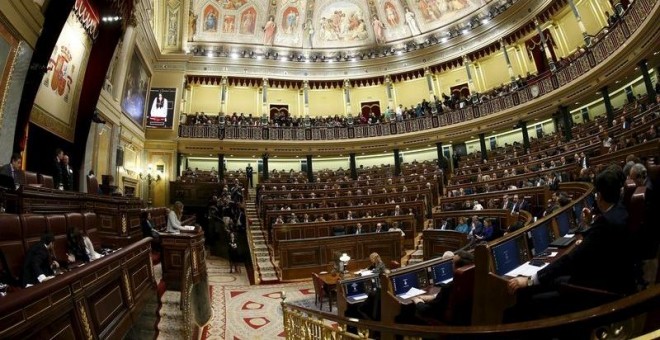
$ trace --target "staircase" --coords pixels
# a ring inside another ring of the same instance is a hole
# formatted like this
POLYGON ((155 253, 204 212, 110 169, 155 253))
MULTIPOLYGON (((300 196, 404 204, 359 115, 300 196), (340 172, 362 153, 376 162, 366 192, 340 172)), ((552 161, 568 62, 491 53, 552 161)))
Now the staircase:
MULTIPOLYGON (((280 274, 274 262, 274 256, 272 248, 268 241, 268 232, 261 224, 254 201, 246 202, 246 218, 248 222, 248 242, 253 258, 255 274, 255 283, 270 283, 280 281, 280 274)), ((249 191, 249 197, 256 197, 256 190, 251 188, 249 191)))
POLYGON ((161 306, 159 313, 160 320, 158 324, 158 335, 157 339, 173 339, 182 338, 184 334, 183 325, 183 316, 180 307, 181 292, 168 290, 161 297, 161 306))

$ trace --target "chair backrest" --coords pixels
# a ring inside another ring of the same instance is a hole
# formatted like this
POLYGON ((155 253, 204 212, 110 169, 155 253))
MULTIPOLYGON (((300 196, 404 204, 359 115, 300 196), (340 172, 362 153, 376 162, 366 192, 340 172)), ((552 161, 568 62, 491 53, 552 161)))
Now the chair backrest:
POLYGON ((631 179, 627 179, 624 184, 623 195, 623 203, 625 207, 629 207, 631 199, 635 190, 637 186, 635 182, 631 179))
POLYGON ((54 187, 53 177, 48 175, 40 174, 38 176, 39 184, 41 184, 43 188, 44 187, 53 189, 54 187))
POLYGON ((36 214, 22 214, 20 217, 23 234, 24 246, 26 253, 32 245, 39 242, 41 237, 44 233, 48 231, 47 223, 44 215, 36 214))
POLYGON ((99 190, 99 186, 97 177, 93 175, 89 175, 86 177, 87 185, 87 193, 90 194, 98 194, 99 190))
POLYGON ((37 173, 28 171, 24 171, 24 184, 27 185, 36 185, 38 184, 38 180, 37 173))
POLYGON ((55 214, 51 215, 46 215, 46 218, 48 229, 54 236, 54 242, 53 246, 54 252, 56 259, 61 260, 65 260, 68 250, 67 233, 68 231, 66 219, 64 215, 55 214))
POLYGON ((92 242, 95 249, 101 248, 101 241, 98 234, 98 219, 96 214, 92 212, 83 213, 84 228, 85 232, 92 242))
POLYGON ((9 281, 15 281, 10 283, 18 284, 21 275, 25 252, 22 227, 19 215, 13 214, 0 214, 0 251, 5 260, 0 263, 2 269, 8 277, 9 281))
POLYGON ((320 297, 321 299, 324 295, 323 284, 321 279, 317 273, 312 273, 312 279, 314 288, 316 295, 320 297))

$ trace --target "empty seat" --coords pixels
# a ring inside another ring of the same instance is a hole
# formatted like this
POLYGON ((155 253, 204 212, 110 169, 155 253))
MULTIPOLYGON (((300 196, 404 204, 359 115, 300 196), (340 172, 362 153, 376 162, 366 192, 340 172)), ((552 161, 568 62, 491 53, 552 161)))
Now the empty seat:
POLYGON ((92 175, 88 175, 86 178, 87 189, 87 193, 90 194, 98 194, 99 192, 99 186, 97 177, 92 175))
POLYGON ((80 213, 68 213, 66 214, 65 215, 66 221, 68 228, 72 230, 76 229, 82 232, 83 231, 85 230, 84 226, 84 222, 83 215, 80 213))
POLYGON ((630 205, 631 198, 636 188, 636 183, 631 179, 627 179, 624 184, 623 191, 623 203, 625 207, 629 207, 630 205))
POLYGON ((35 172, 25 171, 23 172, 24 184, 26 185, 30 185, 37 186, 38 184, 38 178, 36 173, 35 172))
POLYGON ((39 185, 40 183, 42 187, 49 188, 53 189, 54 187, 53 177, 48 175, 40 174, 38 175, 39 185))
POLYGON ((25 253, 22 228, 19 215, 11 214, 0 214, 0 260, 0 280, 13 285, 19 285, 25 253))

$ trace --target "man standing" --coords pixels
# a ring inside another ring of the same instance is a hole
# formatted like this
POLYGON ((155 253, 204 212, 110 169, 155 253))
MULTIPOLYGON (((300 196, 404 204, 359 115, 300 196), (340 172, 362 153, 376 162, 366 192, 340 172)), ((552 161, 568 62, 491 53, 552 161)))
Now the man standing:
POLYGON ((253 188, 253 168, 252 168, 250 163, 248 163, 248 165, 246 168, 246 173, 248 184, 251 187, 249 188, 253 188))
POLYGON ((73 171, 71 167, 69 165, 69 156, 65 154, 62 158, 62 170, 61 168, 62 176, 62 181, 64 190, 73 190, 73 171))
POLYGON ((61 190, 64 188, 61 162, 64 155, 63 150, 59 148, 55 149, 55 157, 54 162, 52 166, 52 173, 53 181, 55 188, 59 188, 61 190))
POLYGON ((0 167, 0 175, 4 175, 12 178, 12 179, 17 187, 20 183, 19 178, 19 172, 22 166, 22 159, 20 153, 15 153, 11 155, 10 163, 0 167))

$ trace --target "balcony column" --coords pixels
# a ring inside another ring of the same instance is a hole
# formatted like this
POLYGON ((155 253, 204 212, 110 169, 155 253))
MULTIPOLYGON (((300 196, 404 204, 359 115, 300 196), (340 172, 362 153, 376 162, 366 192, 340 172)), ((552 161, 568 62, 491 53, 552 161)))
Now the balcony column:
POLYGON ((176 173, 176 177, 182 176, 181 175, 181 167, 183 163, 183 159, 184 157, 181 153, 177 153, 177 162, 176 173))
POLYGON ((356 162, 355 153, 350 153, 349 156, 349 165, 350 169, 351 177, 353 180, 357 180, 358 176, 357 173, 356 162))
POLYGON ((541 30, 540 22, 535 17, 534 21, 536 30, 540 37, 544 54, 548 62, 550 69, 553 73, 557 71, 557 68, 552 57, 545 35, 542 29, 541 30))
POLYGON ((559 106, 559 111, 561 115, 561 119, 563 120, 563 130, 566 143, 567 142, 572 140, 572 123, 570 113, 567 106, 559 106))
POLYGON ((469 58, 465 55, 464 57, 463 55, 463 61, 467 75, 468 83, 468 87, 471 95, 472 95, 476 92, 474 86, 472 75, 470 68, 471 63, 469 58))
POLYGON ((441 142, 437 142, 436 144, 437 158, 437 163, 440 168, 444 170, 448 167, 448 165, 444 156, 443 151, 443 143, 441 142))
POLYGON ((433 75, 430 71, 429 68, 424 68, 424 73, 426 80, 429 93, 429 98, 432 103, 436 94, 434 90, 433 81, 433 75))
POLYGON ((228 78, 227 76, 223 76, 221 80, 221 100, 220 111, 224 113, 227 113, 227 106, 228 84, 228 78))
POLYGON ((218 160, 218 178, 219 182, 222 182, 224 179, 224 171, 225 173, 224 160, 225 162, 224 154, 217 154, 218 160))
POLYGON ((314 183, 313 164, 312 155, 306 155, 307 167, 307 174, 308 182, 310 183, 314 183))
POLYGON ((611 102, 609 94, 609 90, 607 86, 606 86, 602 88, 600 92, 601 92, 606 110, 607 124, 608 128, 613 126, 614 113, 614 109, 611 102))
POLYGON ((126 27, 124 35, 121 41, 121 48, 118 61, 116 66, 114 69, 114 73, 112 77, 113 81, 113 97, 116 101, 120 101, 126 77, 128 66, 132 57, 132 54, 135 44, 136 33, 135 28, 137 25, 137 20, 135 16, 131 16, 126 27))
POLYGON ((261 113, 263 117, 264 115, 269 118, 268 99, 268 94, 267 96, 269 84, 269 79, 267 78, 263 78, 262 81, 262 111, 261 113))
POLYGON ((309 81, 304 79, 303 84, 303 101, 304 107, 303 112, 304 116, 309 116, 309 81))
POLYGON ((520 121, 518 125, 521 129, 523 141, 523 146, 525 151, 526 151, 530 149, 530 143, 527 126, 527 122, 524 121, 520 121))
POLYGON ((344 93, 345 109, 345 115, 347 115, 352 114, 351 103, 350 93, 350 89, 351 85, 349 80, 348 79, 344 79, 343 88, 344 93))
POLYGON ((480 133, 479 136, 480 145, 481 155, 482 160, 486 160, 488 159, 487 154, 486 143, 485 139, 485 135, 484 133, 480 133))
POLYGON ((262 172, 262 177, 264 181, 268 179, 269 178, 268 163, 268 154, 264 154, 263 156, 262 154, 262 168, 263 174, 262 172))
POLYGON ((511 82, 515 82, 515 77, 510 59, 508 53, 504 40, 505 39, 500 38, 500 43, 501 49, 503 54, 507 65, 508 73, 510 77, 511 82))
POLYGON ((591 38, 587 31, 580 14, 575 4, 575 0, 568 0, 568 3, 575 17, 584 40, 586 46, 591 46, 591 38))
POLYGON ((651 78, 649 73, 647 60, 645 59, 638 63, 643 78, 647 93, 647 96, 650 102, 653 102, 655 99, 655 95, 656 95, 651 78))
POLYGON ((401 172, 400 149, 395 149, 393 150, 394 160, 394 166, 395 164, 394 171, 394 176, 399 176, 401 172))

